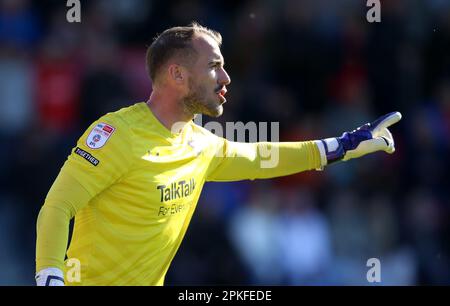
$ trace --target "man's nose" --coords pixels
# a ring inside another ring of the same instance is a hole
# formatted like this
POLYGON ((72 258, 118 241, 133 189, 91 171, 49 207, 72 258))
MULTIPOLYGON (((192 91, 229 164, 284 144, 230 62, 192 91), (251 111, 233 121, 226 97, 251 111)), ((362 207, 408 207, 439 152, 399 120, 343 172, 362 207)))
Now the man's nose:
POLYGON ((222 68, 222 72, 221 77, 219 81, 220 84, 225 85, 229 85, 231 82, 230 76, 228 74, 225 70, 225 69, 222 68))

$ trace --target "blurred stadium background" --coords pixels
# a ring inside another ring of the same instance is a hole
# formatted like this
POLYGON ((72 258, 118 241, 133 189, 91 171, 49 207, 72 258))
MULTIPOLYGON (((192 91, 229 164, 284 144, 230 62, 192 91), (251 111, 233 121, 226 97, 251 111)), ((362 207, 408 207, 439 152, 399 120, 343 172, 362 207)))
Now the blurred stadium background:
POLYGON ((162 1, 128 0, 82 1, 81 23, 67 23, 65 1, 0 0, 0 285, 34 285, 35 220, 46 194, 76 140, 92 121, 105 113, 147 99, 151 90, 145 67, 145 51, 155 34, 170 26, 183 25, 195 20, 222 33, 226 67, 232 78, 224 115, 219 121, 280 121, 281 141, 314 139, 335 136, 393 110, 403 112, 403 120, 392 128, 398 149, 394 155, 380 154, 332 166, 322 173, 310 172, 274 180, 207 184, 186 237, 167 276, 167 285, 368 285, 366 261, 370 258, 380 258, 382 285, 450 284, 449 179, 450 101, 450 0, 403 0, 381 1, 381 23, 366 22, 366 0, 204 1, 162 1))

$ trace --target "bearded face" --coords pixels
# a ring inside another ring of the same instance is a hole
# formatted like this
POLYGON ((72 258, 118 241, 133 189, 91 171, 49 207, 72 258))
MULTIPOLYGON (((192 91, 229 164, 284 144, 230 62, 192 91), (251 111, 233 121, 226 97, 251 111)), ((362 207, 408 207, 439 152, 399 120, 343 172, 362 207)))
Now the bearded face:
POLYGON ((223 104, 226 102, 225 95, 227 91, 226 87, 231 81, 227 73, 224 68, 224 60, 217 42, 208 35, 198 35, 193 41, 193 47, 195 48, 197 57, 193 64, 186 67, 187 71, 187 93, 181 100, 185 111, 187 115, 192 116, 196 114, 204 114, 213 117, 219 117, 223 112, 223 104))
POLYGON ((191 78, 189 80, 189 92, 182 100, 185 110, 190 114, 203 114, 212 117, 217 117, 221 116, 223 112, 223 108, 222 104, 226 101, 219 93, 223 86, 215 84, 215 86, 207 86, 205 83, 197 82, 191 78))

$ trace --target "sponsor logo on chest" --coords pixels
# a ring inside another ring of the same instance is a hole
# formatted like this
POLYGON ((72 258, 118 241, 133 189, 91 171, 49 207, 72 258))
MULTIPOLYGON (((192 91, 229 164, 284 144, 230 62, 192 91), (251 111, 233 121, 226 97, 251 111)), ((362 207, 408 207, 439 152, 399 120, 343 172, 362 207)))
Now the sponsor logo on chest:
POLYGON ((194 192, 196 185, 195 179, 191 178, 189 181, 183 180, 171 183, 170 185, 159 185, 156 187, 160 192, 160 202, 165 202, 183 198, 190 196, 194 192))

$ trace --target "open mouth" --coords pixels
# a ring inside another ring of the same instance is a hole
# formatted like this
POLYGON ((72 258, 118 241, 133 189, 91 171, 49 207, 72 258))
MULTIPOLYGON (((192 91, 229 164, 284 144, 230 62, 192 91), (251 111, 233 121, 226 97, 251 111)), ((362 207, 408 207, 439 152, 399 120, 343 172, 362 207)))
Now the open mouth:
POLYGON ((220 99, 222 103, 225 103, 226 101, 225 95, 227 92, 226 88, 224 87, 222 88, 218 91, 216 92, 220 99))

